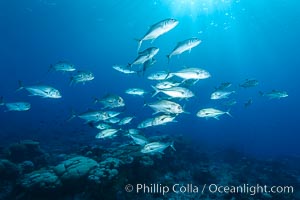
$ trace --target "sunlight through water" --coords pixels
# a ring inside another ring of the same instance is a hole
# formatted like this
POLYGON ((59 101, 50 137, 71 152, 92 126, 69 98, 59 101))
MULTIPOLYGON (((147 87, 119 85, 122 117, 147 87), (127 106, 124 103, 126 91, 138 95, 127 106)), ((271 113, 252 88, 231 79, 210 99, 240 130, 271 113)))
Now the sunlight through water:
POLYGON ((163 3, 167 5, 172 13, 173 14, 177 16, 189 16, 193 18, 197 18, 198 16, 203 15, 211 14, 217 11, 224 11, 230 8, 231 3, 232 5, 232 0, 163 0, 163 3))

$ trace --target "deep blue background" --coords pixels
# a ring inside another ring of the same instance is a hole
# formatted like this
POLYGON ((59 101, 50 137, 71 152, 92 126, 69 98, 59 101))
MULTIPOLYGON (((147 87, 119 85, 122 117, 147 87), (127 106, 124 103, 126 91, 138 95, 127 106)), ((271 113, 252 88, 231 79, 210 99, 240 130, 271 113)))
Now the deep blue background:
MULTIPOLYGON (((196 143, 186 145, 202 145, 210 147, 234 147, 250 153, 268 155, 300 155, 299 100, 300 33, 299 4, 295 1, 271 0, 263 2, 259 0, 234 2, 229 7, 219 8, 207 13, 178 12, 173 9, 175 5, 170 6, 168 1, 135 1, 123 0, 105 1, 89 0, 31 1, 1 0, 0 5, 0 95, 7 101, 28 101, 32 103, 32 109, 27 112, 5 112, 1 107, 0 118, 0 140, 2 145, 22 139, 36 139, 45 144, 55 144, 59 147, 68 146, 73 142, 87 143, 94 138, 96 131, 85 125, 78 119, 68 123, 64 122, 70 114, 71 108, 81 113, 89 108, 100 108, 92 103, 94 96, 100 97, 108 93, 118 94, 125 98, 126 106, 126 115, 137 115, 135 124, 151 116, 151 109, 143 107, 144 102, 143 98, 127 96, 124 92, 128 87, 142 87, 151 92, 150 84, 155 84, 144 77, 128 76, 119 73, 111 68, 113 64, 127 64, 135 58, 137 45, 134 39, 142 36, 151 24, 166 18, 174 17, 181 22, 175 29, 160 37, 152 44, 148 41, 143 42, 142 49, 152 45, 161 48, 157 57, 158 62, 148 73, 160 70, 177 70, 184 66, 190 66, 204 68, 212 74, 212 78, 200 81, 191 88, 198 96, 188 101, 182 101, 190 115, 181 114, 176 122, 162 127, 150 128, 147 133, 176 135, 182 134, 196 143), (236 86, 247 78, 256 78, 260 82, 258 87, 246 89, 234 88, 238 91, 234 98, 239 102, 231 111, 233 118, 224 115, 220 121, 200 119, 195 116, 199 109, 211 106, 226 109, 209 99, 214 87, 225 81, 230 81, 236 86), (64 59, 75 64, 78 69, 93 71, 96 79, 84 85, 69 86, 69 75, 58 73, 47 73, 49 65, 64 59), (61 91, 63 99, 43 99, 36 97, 28 97, 25 91, 15 93, 19 79, 26 85, 41 83, 53 86, 61 91), (184 53, 178 58, 174 56, 168 66, 165 55, 172 50, 176 43, 190 37, 199 37, 203 42, 190 53, 184 53), (273 89, 286 90, 290 97, 279 100, 269 100, 258 95, 258 91, 269 91, 273 89), (253 98, 253 105, 245 109, 243 103, 249 99, 253 98)), ((144 101, 154 101, 148 96, 144 101)))

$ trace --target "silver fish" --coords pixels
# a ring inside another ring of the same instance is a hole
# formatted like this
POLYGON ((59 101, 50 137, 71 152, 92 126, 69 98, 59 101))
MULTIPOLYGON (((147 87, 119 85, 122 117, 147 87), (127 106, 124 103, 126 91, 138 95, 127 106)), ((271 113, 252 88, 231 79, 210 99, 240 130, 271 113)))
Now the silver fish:
POLYGON ((119 123, 117 124, 120 125, 125 125, 131 123, 131 121, 136 117, 126 117, 122 119, 121 119, 119 123))
POLYGON ((86 123, 95 123, 100 121, 104 121, 110 118, 116 117, 116 116, 120 114, 120 112, 112 111, 97 111, 89 110, 87 111, 77 115, 73 110, 71 117, 67 120, 69 121, 76 117, 80 118, 86 121, 84 122, 86 123))
POLYGON ((102 111, 88 111, 83 113, 82 113, 78 115, 77 115, 73 113, 71 118, 68 120, 70 120, 75 117, 78 117, 86 121, 84 122, 86 123, 90 123, 94 122, 95 123, 97 122, 106 120, 110 118, 110 116, 106 113, 108 112, 102 111))
POLYGON ((86 71, 78 71, 78 73, 72 76, 70 80, 70 85, 78 83, 81 83, 86 84, 84 83, 92 80, 95 78, 92 72, 86 71))
POLYGON ((76 70, 75 66, 73 64, 66 62, 61 62, 63 61, 59 62, 53 65, 50 65, 49 71, 52 70, 57 71, 68 72, 72 72, 76 70))
POLYGON ((92 125, 92 126, 100 130, 109 129, 111 128, 111 126, 107 124, 103 123, 98 123, 100 124, 92 125))
POLYGON ((234 91, 216 91, 212 93, 210 99, 215 100, 227 98, 229 98, 230 95, 236 92, 234 91))
POLYGON ((118 65, 113 65, 112 68, 122 73, 127 74, 134 74, 138 72, 135 71, 130 69, 126 66, 118 65))
POLYGON ((31 95, 28 96, 39 96, 43 98, 60 98, 62 97, 59 91, 56 89, 50 86, 41 85, 27 86, 23 86, 21 81, 19 81, 19 88, 16 90, 19 91, 23 89, 27 90, 31 95))
POLYGON ((125 106, 125 103, 123 98, 117 95, 112 94, 108 94, 106 95, 100 99, 96 98, 95 97, 94 103, 100 103, 105 107, 102 109, 109 108, 116 108, 125 106))
POLYGON ((158 53, 159 49, 160 48, 153 47, 149 47, 151 48, 148 48, 141 52, 139 52, 137 58, 132 62, 134 63, 129 64, 129 66, 136 65, 144 64, 146 61, 150 60, 158 53))
POLYGON ((158 83, 154 86, 158 89, 166 89, 179 86, 181 83, 181 82, 164 81, 158 83))
POLYGON ((152 123, 152 126, 155 126, 164 125, 170 122, 177 122, 174 120, 176 116, 174 115, 161 115, 156 117, 155 117, 152 123))
POLYGON ((155 111, 156 112, 152 114, 162 113, 169 114, 179 114, 184 112, 184 111, 180 104, 171 101, 165 100, 160 100, 152 103, 146 104, 147 105, 155 111))
POLYGON ((157 81, 161 80, 165 80, 171 78, 173 75, 166 71, 161 71, 154 73, 150 74, 147 78, 150 80, 157 80, 157 81))
POLYGON ((173 19, 166 19, 152 25, 147 32, 142 38, 137 40, 138 42, 138 50, 139 50, 141 46, 143 41, 147 40, 151 40, 153 41, 157 38, 165 33, 166 33, 171 30, 178 25, 179 22, 177 20, 173 19))
POLYGON ((210 77, 211 77, 210 73, 203 69, 197 68, 186 68, 179 71, 173 73, 169 73, 171 74, 186 80, 193 79, 198 80, 202 79, 206 79, 210 77))
POLYGON ((132 134, 128 136, 132 137, 130 138, 133 139, 134 143, 138 145, 143 146, 147 144, 148 142, 148 140, 143 136, 135 134, 133 136, 132 134))
POLYGON ((105 112, 109 118, 113 118, 121 114, 121 112, 113 111, 105 111, 105 112))
POLYGON ((247 79, 241 84, 239 84, 239 86, 245 88, 254 87, 258 85, 259 83, 257 80, 253 79, 247 79))
POLYGON ((111 117, 113 118, 106 119, 104 122, 112 124, 115 124, 120 122, 120 119, 116 117, 111 117))
POLYGON ((95 138, 97 139, 112 138, 116 136, 116 133, 120 130, 118 129, 107 129, 103 130, 96 135, 95 138))
POLYGON ((195 47, 201 43, 201 40, 197 38, 189 38, 191 39, 187 39, 178 43, 171 53, 168 56, 167 54, 168 61, 170 60, 172 56, 177 55, 179 55, 186 51, 191 51, 191 49, 195 47))
POLYGON ((177 150, 174 147, 174 142, 169 143, 155 142, 151 142, 153 143, 149 143, 145 145, 141 151, 141 153, 150 154, 154 154, 159 153, 163 154, 163 152, 167 147, 171 147, 175 152, 177 150))
POLYGON ((9 111, 26 111, 30 109, 31 108, 31 104, 27 102, 17 102, 5 103, 4 104, 3 99, 1 96, 0 101, 0 106, 6 106, 7 110, 6 109, 7 113, 9 111))
POLYGON ((220 116, 226 114, 230 116, 232 115, 228 112, 230 111, 225 112, 214 108, 205 108, 207 109, 202 109, 197 113, 197 117, 209 119, 207 118, 214 118, 218 120, 220 116))
POLYGON ((137 128, 140 129, 142 129, 153 126, 153 124, 154 118, 147 118, 147 119, 138 124, 137 128))
POLYGON ((263 92, 259 92, 261 96, 265 96, 269 98, 270 99, 278 99, 288 97, 288 93, 285 91, 273 90, 270 92, 265 93, 263 92))
POLYGON ((126 132, 128 132, 128 135, 132 135, 141 134, 141 131, 137 129, 130 129, 126 132))
POLYGON ((140 88, 130 88, 126 90, 125 93, 131 95, 138 96, 142 96, 146 94, 147 92, 144 90, 140 88))
POLYGON ((222 83, 217 87, 215 87, 216 92, 217 91, 220 90, 223 90, 232 86, 232 83, 228 82, 224 82, 222 83))
POLYGON ((153 86, 152 87, 155 91, 155 93, 151 96, 153 97, 157 95, 157 94, 161 92, 171 97, 172 98, 181 98, 186 99, 190 98, 194 96, 194 93, 188 89, 183 87, 174 87, 166 89, 158 89, 153 86))
POLYGON ((142 74, 144 75, 145 71, 156 63, 156 61, 153 57, 152 59, 150 59, 145 62, 144 62, 142 70, 142 74))

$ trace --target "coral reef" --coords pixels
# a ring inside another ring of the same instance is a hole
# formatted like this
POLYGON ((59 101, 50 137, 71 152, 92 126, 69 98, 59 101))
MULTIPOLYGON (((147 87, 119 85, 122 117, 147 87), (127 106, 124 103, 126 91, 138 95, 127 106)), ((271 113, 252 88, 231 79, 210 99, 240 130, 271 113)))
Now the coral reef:
POLYGON ((4 180, 7 179, 14 179, 18 177, 20 172, 20 168, 17 165, 10 161, 5 159, 1 159, 3 160, 0 160, 0 179, 4 180))
POLYGON ((92 169, 98 166, 97 162, 93 160, 86 157, 81 156, 77 156, 77 157, 72 158, 65 161, 55 167, 54 168, 55 173, 59 176, 63 183, 64 182, 68 182, 73 183, 71 182, 76 181, 84 179, 92 169))
POLYGON ((6 151, 6 155, 5 156, 7 159, 17 163, 20 163, 24 161, 30 161, 37 164, 39 166, 37 167, 44 165, 48 163, 47 158, 48 160, 48 155, 42 150, 41 150, 39 142, 30 140, 23 140, 18 143, 11 144, 6 151))
POLYGON ((48 170, 42 169, 40 170, 34 171, 28 174, 25 174, 23 178, 21 179, 20 184, 24 189, 31 192, 34 191, 45 192, 49 191, 53 191, 62 186, 62 184, 59 178, 55 173, 53 170, 48 170))
MULTIPOLYGON (((149 155, 142 154, 138 145, 123 145, 116 143, 111 147, 106 149, 95 146, 85 146, 78 150, 76 154, 64 154, 60 152, 50 154, 57 164, 51 165, 45 163, 37 165, 31 160, 15 159, 13 155, 10 160, 4 158, 0 159, 0 199, 16 199, 20 200, 39 199, 45 200, 49 199, 67 200, 71 199, 94 200, 101 199, 112 200, 117 199, 121 200, 132 199, 226 199, 230 200, 239 199, 244 200, 252 198, 248 194, 202 193, 184 192, 179 194, 175 193, 169 193, 162 196, 160 193, 149 193, 125 192, 124 187, 129 183, 133 185, 139 183, 151 184, 159 183, 170 186, 177 183, 185 186, 190 183, 199 186, 213 183, 223 185, 240 185, 244 183, 252 185, 258 184, 275 185, 292 185, 296 188, 300 186, 300 169, 294 165, 300 162, 295 158, 287 160, 259 160, 230 149, 217 152, 208 152, 198 151, 184 144, 180 139, 177 143, 177 151, 166 150, 165 154, 149 155)), ((254 196, 260 200, 277 199, 283 200, 292 199, 299 199, 299 193, 295 192, 294 194, 258 194, 254 196)), ((37 149, 37 144, 32 143, 30 148, 37 149)), ((11 151, 12 147, 16 148, 15 144, 8 147, 7 151, 11 151)), ((28 144, 21 143, 22 148, 28 144)), ((48 158, 47 153, 41 154, 48 158)))

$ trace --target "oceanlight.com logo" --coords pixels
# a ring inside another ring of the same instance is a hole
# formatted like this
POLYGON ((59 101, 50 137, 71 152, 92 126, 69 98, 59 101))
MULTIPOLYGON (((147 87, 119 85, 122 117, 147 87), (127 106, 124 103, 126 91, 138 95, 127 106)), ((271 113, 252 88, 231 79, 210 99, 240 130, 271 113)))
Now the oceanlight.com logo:
POLYGON ((200 193, 202 194, 207 193, 234 194, 247 194, 253 196, 257 194, 263 194, 267 195, 276 194, 290 194, 294 193, 294 186, 274 186, 260 185, 258 184, 254 185, 244 184, 236 186, 229 186, 214 184, 195 185, 193 184, 178 184, 178 183, 171 185, 166 185, 157 183, 151 184, 143 184, 135 184, 137 185, 128 184, 124 187, 126 192, 132 192, 138 194, 160 194, 165 195, 169 193, 174 193, 178 194, 187 193, 200 193))
POLYGON ((294 190, 293 186, 270 186, 264 185, 262 186, 258 184, 253 186, 254 185, 250 186, 249 184, 245 184, 237 186, 225 186, 214 184, 210 184, 208 187, 208 191, 211 193, 223 193, 230 194, 228 193, 235 194, 248 194, 252 196, 258 194, 258 193, 267 194, 279 194, 281 193, 290 194, 294 192, 294 190))

